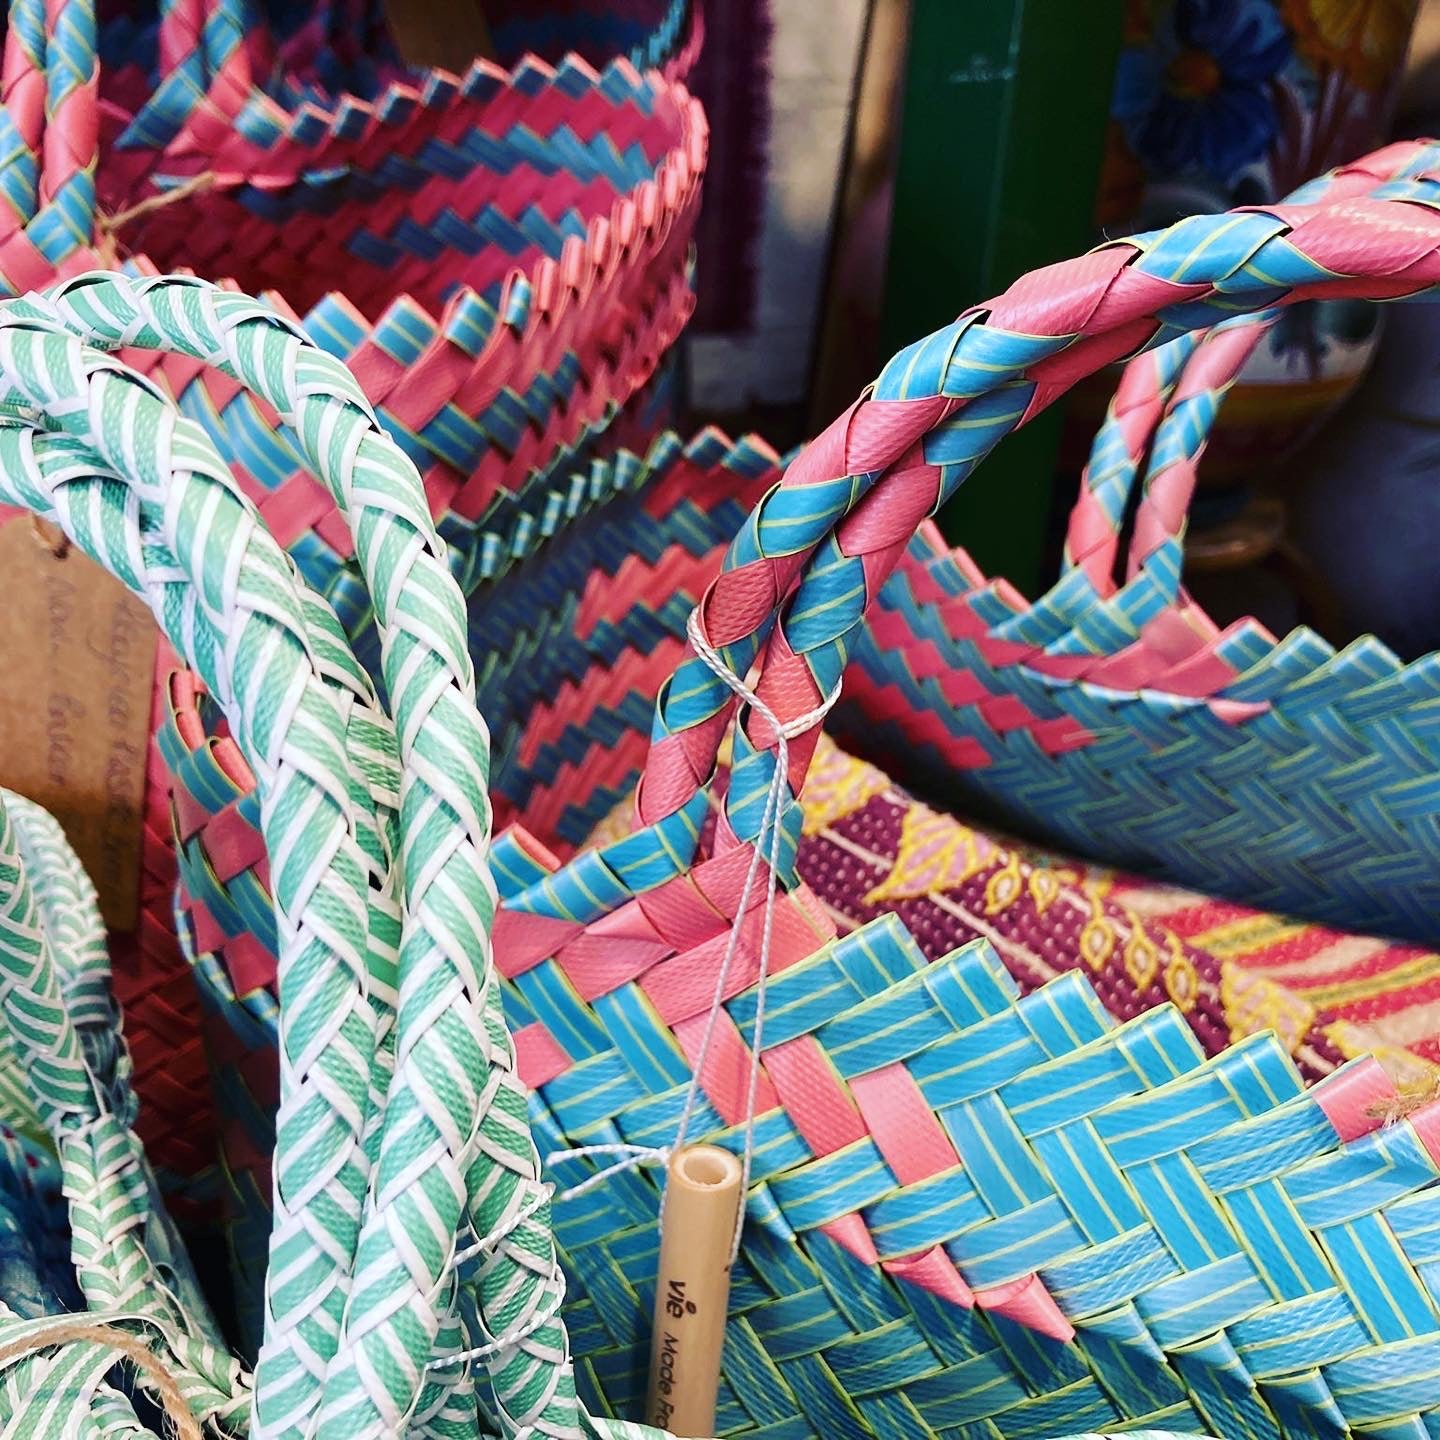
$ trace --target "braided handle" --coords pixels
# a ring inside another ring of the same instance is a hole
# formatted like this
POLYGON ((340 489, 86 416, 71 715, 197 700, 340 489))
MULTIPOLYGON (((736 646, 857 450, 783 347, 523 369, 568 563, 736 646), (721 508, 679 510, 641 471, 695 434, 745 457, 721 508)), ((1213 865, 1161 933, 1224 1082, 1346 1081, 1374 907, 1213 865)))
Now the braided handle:
POLYGON ((266 31, 244 0, 161 0, 158 33, 157 84, 116 143, 119 149, 184 152, 190 148, 181 137, 190 129, 212 136, 229 128, 253 88, 252 48, 266 31))
MULTIPOLYGON (((381 925, 366 906, 396 910, 386 894, 390 850, 372 800, 347 778, 346 752, 356 749, 337 685, 354 711, 374 707, 362 674, 344 674, 337 625, 328 637, 302 603, 289 566, 229 485, 227 474, 204 436, 124 368, 27 315, 26 302, 14 302, 0 313, 0 368, 10 406, 27 406, 33 419, 7 414, 1 432, 4 499, 50 517, 80 546, 149 602, 166 632, 197 667, 222 685, 223 702, 242 727, 244 747, 262 769, 270 853, 298 856, 276 874, 277 915, 287 936, 287 969, 327 1000, 375 989, 384 971, 372 975, 367 934, 381 925), (83 431, 91 414, 109 414, 108 434, 80 436, 33 431, 42 416, 83 431), (369 800, 370 824, 362 827, 355 808, 369 800)), ((362 1132, 367 1107, 380 1103, 362 1088, 352 1112, 328 1098, 353 1093, 355 1069, 364 1085, 376 1051, 377 1013, 362 999, 328 1006, 314 1038, 326 1049, 302 1063, 302 1079, 290 1087, 288 1124, 308 1132, 312 1156, 351 1208, 362 1204, 368 1167, 362 1132)), ((305 1291, 320 1298, 349 1288, 340 1231, 327 1250, 289 1238, 288 1264, 302 1270, 305 1291)), ((296 1207, 294 1183, 277 1186, 276 1210, 286 1216, 296 1207)), ((384 757, 385 718, 376 711, 369 748, 384 757)))
MULTIPOLYGON (((1192 218, 1160 231, 1106 245, 1082 257, 1025 276, 1000 297, 896 355, 870 391, 804 450, 744 524, 699 608, 700 634, 737 677, 762 666, 756 692, 782 724, 813 711, 837 688, 862 617, 922 520, 950 495, 1001 438, 1100 366, 1237 313, 1334 294, 1380 299, 1415 294, 1440 280, 1440 215, 1404 200, 1359 198, 1324 206, 1279 206, 1192 218)), ((626 897, 684 875, 694 854, 719 745, 735 704, 729 687, 691 652, 657 698, 651 749, 636 801, 642 828, 506 902, 511 911, 576 924, 598 917, 626 897)), ((742 716, 735 733, 733 768, 714 842, 717 856, 758 839, 774 765, 774 737, 756 716, 742 716)), ((791 874, 800 813, 796 800, 816 741, 815 730, 790 742, 781 866, 791 874)))
POLYGON ((10 0, 0 90, 0 125, 7 133, 4 193, 0 209, 0 286, 11 295, 44 283, 88 253, 94 229, 98 109, 93 0, 10 0))
MULTIPOLYGON (((579 1424, 563 1327, 555 1315, 562 1290, 518 1080, 484 941, 495 899, 486 867, 488 738, 476 713, 463 607, 413 466, 378 427, 348 371, 257 302, 190 280, 87 276, 53 290, 37 304, 17 303, 0 326, 0 359, 13 333, 58 342, 40 322, 106 344, 159 349, 206 359, 256 390, 293 426, 306 457, 349 519, 376 608, 404 775, 375 785, 399 794, 404 900, 398 928, 380 912, 395 883, 376 874, 385 846, 343 864, 344 797, 356 784, 337 777, 310 804, 334 820, 323 836, 313 816, 282 806, 277 793, 301 754, 282 749, 287 731, 268 710, 265 729, 246 711, 231 639, 216 654, 194 642, 184 649, 220 698, 259 781, 281 933, 281 1107, 266 1339, 257 1376, 256 1420, 262 1434, 288 1433, 316 1415, 354 1435, 398 1434, 427 1386, 445 1395, 455 1384, 426 1376, 438 1335, 456 1336, 455 1237, 463 1223, 500 1238, 479 1276, 481 1322, 497 1336, 535 1322, 527 1341, 500 1344, 490 1362, 499 1412, 515 1428, 540 1422, 562 1435, 579 1424), (383 1068, 386 1029, 374 965, 399 942, 392 1064, 382 1107, 370 1102, 366 1077, 383 1068)), ((257 552, 295 584, 285 560, 223 477, 224 468, 204 441, 206 492, 226 522, 185 531, 187 561, 228 636, 246 634, 225 607, 254 601, 256 586, 216 585, 238 562, 214 552, 222 536, 245 535, 244 562, 257 552)), ((136 377, 91 352, 80 352, 56 373, 77 378, 74 391, 45 391, 33 363, 5 367, 34 388, 23 392, 63 424, 83 431, 93 413, 78 379, 97 364, 136 392, 111 408, 122 431, 100 434, 111 467, 123 470, 140 411, 161 434, 200 443, 136 377)), ((310 643, 330 669, 344 653, 332 615, 333 633, 310 643)), ((250 696, 309 693, 278 679, 250 696)), ((283 614, 296 638, 304 633, 299 599, 283 614)), ((348 655, 343 679, 364 686, 348 655)))
MULTIPOLYGON (((1125 574, 1130 581, 1150 565, 1158 546, 1181 539, 1196 470, 1225 394, 1281 313, 1268 309, 1227 321, 1202 334, 1185 335, 1128 363, 1094 440, 1069 523, 1062 556, 1061 579, 1078 570, 1084 574, 1095 597, 1114 596, 1120 534, 1142 464, 1147 465, 1125 574)), ((1306 183, 1286 199, 1285 205, 1326 203, 1377 191, 1396 198, 1403 192, 1383 187, 1407 179, 1425 188, 1414 194, 1434 193, 1423 178, 1440 166, 1440 146, 1424 142, 1400 141, 1306 183)), ((1174 599, 1178 590, 1178 569, 1157 569, 1154 581, 1174 599)))
POLYGON ((243 1415, 249 1398, 239 1366, 226 1354, 170 1227, 132 1124, 135 1110, 128 1084, 129 1066, 110 989, 104 933, 93 888, 54 818, 30 802, 0 789, 0 1011, 36 1104, 60 1159, 71 1224, 71 1259, 88 1307, 99 1313, 149 1318, 170 1338, 179 1382, 192 1411, 232 1423, 243 1415))

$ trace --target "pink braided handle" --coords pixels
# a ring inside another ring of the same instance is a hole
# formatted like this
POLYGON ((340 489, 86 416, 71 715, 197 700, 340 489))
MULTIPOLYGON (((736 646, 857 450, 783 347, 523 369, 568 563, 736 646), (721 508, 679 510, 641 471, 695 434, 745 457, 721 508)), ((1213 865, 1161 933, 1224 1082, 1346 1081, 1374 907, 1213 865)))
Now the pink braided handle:
POLYGON ((0 204, 0 289, 11 295, 42 286, 95 262, 90 248, 94 211, 94 178, 97 150, 97 68, 91 0, 10 0, 0 76, 0 101, 15 135, 7 156, 7 204, 0 204), (15 153, 14 144, 24 151, 29 163, 15 153), (34 166, 33 182, 27 177, 27 166, 34 166))
POLYGON ((159 33, 159 77, 162 81, 188 63, 196 65, 198 82, 207 99, 199 109, 201 131, 206 132, 207 122, 228 126, 251 93, 255 74, 264 72, 273 58, 269 44, 269 27, 258 20, 245 0, 163 0, 159 33))
MULTIPOLYGON (((1192 399, 1210 394, 1218 404, 1279 316, 1271 311, 1219 325, 1204 334, 1172 341, 1173 356, 1162 350, 1147 352, 1126 365, 1080 482, 1079 495, 1071 513, 1062 559, 1062 574, 1077 568, 1086 574, 1096 594, 1103 598, 1115 594, 1119 541, 1127 501, 1159 429, 1192 399), (1101 477, 1109 488, 1108 496, 1096 486, 1101 477)), ((1209 437, 1209 422, 1199 434, 1190 436, 1183 454, 1171 456, 1145 476, 1126 566, 1126 579, 1133 579, 1157 545, 1183 534, 1199 463, 1209 437)), ((1426 142, 1401 140, 1306 184, 1287 203, 1333 202, 1368 193, 1403 176, 1412 178, 1440 166, 1440 150, 1426 142)))
MULTIPOLYGON (((1414 294, 1440 281, 1440 217, 1422 205, 1360 198, 1328 205, 1277 205, 1197 218, 1156 234, 1108 244, 1084 256, 1025 276, 1003 295, 897 356, 873 388, 805 449, 736 537, 723 570, 700 602, 701 634, 741 674, 752 656, 762 663, 757 693, 783 724, 816 710, 835 689, 862 617, 920 524, 1008 430, 1037 414, 1083 376, 1185 328, 1202 328, 1240 310, 1335 296, 1380 299, 1414 294)), ((734 701, 707 683, 698 664, 689 660, 659 698, 655 735, 637 802, 641 822, 658 827, 708 787, 734 701)), ((742 781, 742 754, 761 757, 774 748, 769 726, 752 714, 736 740, 736 759, 716 851, 755 837, 759 812, 754 785, 742 781)), ((797 796, 811 757, 817 730, 790 742, 789 790, 797 796)))
MULTIPOLYGON (((1126 580, 1134 579, 1151 553, 1167 538, 1182 538, 1197 483, 1199 466, 1209 442, 1209 426, 1190 449, 1167 463, 1147 471, 1131 537, 1126 564, 1126 580)), ((1238 376, 1278 317, 1269 317, 1259 324, 1232 327, 1220 326, 1205 335, 1186 366, 1167 404, 1160 425, 1188 400, 1210 394, 1219 402, 1235 383, 1238 376)))

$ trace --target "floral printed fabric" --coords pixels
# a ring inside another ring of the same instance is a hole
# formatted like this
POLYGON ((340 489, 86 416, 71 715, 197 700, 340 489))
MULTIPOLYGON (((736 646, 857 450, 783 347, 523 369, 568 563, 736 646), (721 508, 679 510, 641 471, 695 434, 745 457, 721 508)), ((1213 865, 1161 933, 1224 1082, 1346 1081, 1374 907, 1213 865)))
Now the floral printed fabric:
POLYGON ((1370 148, 1384 132, 1418 0, 1130 0, 1112 102, 1112 129, 1099 217, 1101 224, 1161 223, 1177 205, 1182 214, 1274 199, 1309 178, 1370 148))
POLYGON ((1117 68, 1113 111, 1135 156, 1148 168, 1174 173, 1194 167, 1221 178, 1261 158, 1274 140, 1280 124, 1277 102, 1281 72, 1293 59, 1292 37, 1269 0, 1177 0, 1159 9, 1149 27, 1139 26, 1138 42, 1124 47, 1117 68))
POLYGON ((1275 1030, 1306 1074, 1317 1078, 1351 1055, 1375 1051, 1405 1091, 1427 1091, 1440 1081, 1440 957, 1411 946, 1353 936, 1208 899, 999 839, 919 803, 877 769, 821 742, 804 793, 806 835, 799 854, 799 871, 843 930, 894 909, 933 959, 977 935, 989 939, 1022 986, 1035 987, 1067 969, 1084 968, 1110 1011, 1123 1020, 1166 1000, 1177 1005, 1210 1053, 1257 1030, 1275 1030))
MULTIPOLYGON (((1033 988, 1068 970, 1083 968, 1109 1011, 1122 1021, 1167 1001, 1177 1006, 1210 1054, 1249 1034, 1273 1029, 1312 1080, 1359 1054, 1375 1052, 1405 1095, 1429 1095, 1440 1082, 1440 957, 1386 941, 1350 936, 1144 881, 1000 839, 918 802, 879 770, 821 738, 803 793, 805 823, 798 859, 799 873, 842 932, 893 910, 932 960, 977 937, 987 938, 1023 988, 1033 988)), ((589 843, 600 844, 628 833, 633 806, 627 800, 598 828, 589 843)))

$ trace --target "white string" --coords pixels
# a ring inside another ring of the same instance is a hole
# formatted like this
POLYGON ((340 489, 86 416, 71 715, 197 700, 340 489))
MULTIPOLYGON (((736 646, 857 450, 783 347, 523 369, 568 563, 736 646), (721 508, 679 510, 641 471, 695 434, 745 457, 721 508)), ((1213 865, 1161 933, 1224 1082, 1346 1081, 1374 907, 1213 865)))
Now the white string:
POLYGON ((563 1288, 561 1294, 551 1301, 550 1306, 533 1319, 492 1340, 481 1346, 430 1360, 423 1368, 427 1372, 459 1364, 466 1364, 477 1359, 483 1359, 512 1347, 545 1327, 557 1318, 563 1306, 563 1288))
MULTIPOLYGON (((732 1265, 740 1251, 754 1150, 754 1131, 770 960, 783 838, 782 812, 789 776, 789 741, 818 725, 840 697, 840 684, 813 710, 783 723, 765 701, 739 677, 703 635, 698 607, 687 621, 687 637, 698 658, 746 705, 769 725, 775 737, 774 767, 738 906, 718 975, 702 1038, 674 1140, 667 1146, 655 1147, 621 1143, 592 1144, 553 1152, 546 1156, 547 1166, 569 1158, 616 1156, 624 1157, 554 1197, 560 1201, 579 1196, 615 1175, 652 1164, 664 1165, 682 1147, 699 1100, 701 1079, 721 1014, 742 928, 761 863, 768 869, 756 987, 756 1005, 746 1097, 741 1192, 731 1250, 732 1265)), ((558 1301, 549 1311, 480 1347, 428 1362, 427 1370, 483 1358, 518 1343, 554 1319, 559 1309, 558 1301)), ((456 1264, 489 1251, 555 1194, 553 1186, 545 1185, 532 1205, 523 1207, 484 1238, 456 1254, 456 1264)), ((662 1225, 667 1188, 661 1195, 660 1217, 662 1225)))
POLYGON ((457 1266, 478 1255, 492 1252, 501 1241, 534 1215, 550 1200, 554 1193, 554 1185, 543 1183, 537 1186, 529 1202, 474 1243, 455 1253, 451 1264, 457 1266))
MULTIPOLYGON (((704 635, 698 606, 687 621, 687 637, 697 656, 743 703, 767 722, 775 736, 774 767, 748 869, 719 973, 706 1025, 672 1150, 678 1150, 684 1141, 700 1092, 700 1082, 722 1009, 730 973, 757 873, 763 860, 768 871, 756 989, 756 1006, 745 1111, 745 1136, 742 1155, 741 1199, 731 1250, 732 1265, 740 1250, 753 1157, 755 1113, 762 1050, 766 995, 783 838, 781 811, 789 781, 789 740, 807 732, 821 722, 840 696, 840 684, 813 710, 783 723, 765 701, 737 675, 704 635), (764 852, 768 833, 769 853, 764 852)), ((663 1223, 664 1197, 662 1193, 661 1218, 663 1223)))
POLYGON ((562 1202, 585 1193, 611 1176, 650 1164, 667 1164, 673 1151, 671 1146, 656 1147, 617 1143, 589 1145, 553 1152, 546 1157, 547 1166, 563 1159, 610 1154, 624 1155, 628 1157, 598 1171, 579 1183, 560 1193, 557 1198, 562 1202))

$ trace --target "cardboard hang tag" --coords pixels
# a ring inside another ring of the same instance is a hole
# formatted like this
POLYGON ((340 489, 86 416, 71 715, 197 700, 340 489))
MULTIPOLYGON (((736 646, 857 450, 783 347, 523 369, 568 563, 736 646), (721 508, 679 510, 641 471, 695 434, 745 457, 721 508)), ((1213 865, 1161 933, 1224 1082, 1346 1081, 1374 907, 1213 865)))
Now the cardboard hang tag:
POLYGON ((96 887, 104 920, 112 929, 133 930, 137 924, 145 773, 157 636, 148 608, 97 564, 27 515, 0 522, 0 784, 35 801, 56 815, 96 887))

